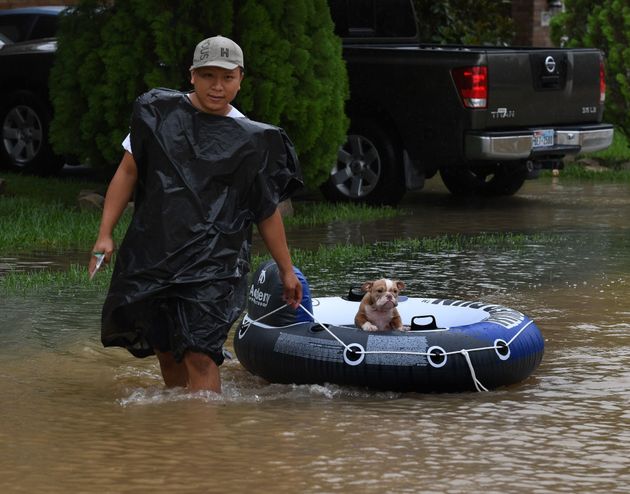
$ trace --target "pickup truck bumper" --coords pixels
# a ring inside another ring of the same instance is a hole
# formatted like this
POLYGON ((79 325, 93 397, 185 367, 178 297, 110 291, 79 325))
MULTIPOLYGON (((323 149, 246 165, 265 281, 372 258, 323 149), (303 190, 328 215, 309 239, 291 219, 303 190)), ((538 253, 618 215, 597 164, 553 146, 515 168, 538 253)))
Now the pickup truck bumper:
POLYGON ((606 124, 596 124, 581 126, 562 127, 544 126, 540 130, 554 130, 553 144, 549 142, 544 146, 534 147, 534 134, 538 129, 532 129, 513 131, 481 132, 470 131, 465 136, 465 146, 464 153, 467 160, 514 160, 532 158, 553 155, 558 156, 603 150, 611 145, 614 131, 612 125, 606 124))

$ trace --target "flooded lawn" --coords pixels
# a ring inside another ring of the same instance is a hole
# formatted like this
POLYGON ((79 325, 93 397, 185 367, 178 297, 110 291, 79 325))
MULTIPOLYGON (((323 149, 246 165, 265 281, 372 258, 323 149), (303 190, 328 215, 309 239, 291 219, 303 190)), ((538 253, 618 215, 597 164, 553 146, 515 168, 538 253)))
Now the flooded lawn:
MULTIPOLYGON (((362 281, 385 273, 407 281, 407 295, 478 299, 515 308, 533 318, 545 337, 546 349, 542 364, 530 379, 518 385, 489 393, 437 394, 401 394, 331 386, 270 385, 248 374, 234 359, 223 366, 224 395, 164 390, 155 360, 136 360, 122 350, 102 349, 99 340, 100 309, 104 292, 52 292, 44 295, 0 298, 0 408, 0 491, 5 492, 265 492, 555 492, 628 492, 630 470, 630 185, 533 181, 514 198, 481 201, 453 199, 436 181, 420 194, 409 195, 402 206, 412 213, 393 220, 363 224, 340 224, 289 232, 290 245, 300 248, 452 234, 521 232, 544 238, 513 249, 471 248, 462 252, 401 252, 378 264, 364 261, 335 274, 303 267, 314 295, 339 295, 362 281)), ((24 264, 26 269, 48 261, 54 267, 81 260, 83 252, 60 258, 0 259, 0 266, 24 264)))

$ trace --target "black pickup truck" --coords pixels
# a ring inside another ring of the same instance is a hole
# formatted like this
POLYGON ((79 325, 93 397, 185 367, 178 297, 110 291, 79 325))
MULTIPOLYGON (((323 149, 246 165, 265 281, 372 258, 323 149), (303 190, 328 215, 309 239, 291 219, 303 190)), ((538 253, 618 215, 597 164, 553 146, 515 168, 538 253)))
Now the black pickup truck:
MULTIPOLYGON (((557 49, 430 45, 419 43, 412 0, 328 0, 337 35, 342 38, 350 85, 350 97, 346 108, 351 120, 350 132, 322 189, 328 199, 396 204, 408 189, 420 189, 438 170, 449 191, 459 194, 509 195, 518 191, 527 177, 534 176, 540 167, 560 167, 564 155, 604 149, 612 142, 613 126, 601 123, 606 93, 602 53, 595 49, 557 49)), ((2 128, 0 163, 41 173, 54 172, 64 161, 52 154, 47 137, 51 111, 47 93, 47 77, 55 49, 54 38, 8 44, 0 49, 0 121, 2 128)), ((61 9, 31 9, 21 36, 50 35, 51 20, 61 9)), ((4 26, 0 10, 0 36, 4 26)))
POLYGON ((509 195, 518 191, 527 177, 534 177, 540 168, 562 167, 561 159, 567 155, 604 149, 612 142, 613 126, 601 123, 606 93, 602 53, 595 49, 558 49, 439 45, 420 44, 418 40, 412 1, 404 0, 328 0, 337 33, 343 40, 343 53, 349 75, 350 99, 346 105, 351 124, 347 143, 339 150, 338 161, 322 191, 329 199, 395 204, 407 189, 420 189, 425 180, 439 172, 448 189, 455 194, 509 195))

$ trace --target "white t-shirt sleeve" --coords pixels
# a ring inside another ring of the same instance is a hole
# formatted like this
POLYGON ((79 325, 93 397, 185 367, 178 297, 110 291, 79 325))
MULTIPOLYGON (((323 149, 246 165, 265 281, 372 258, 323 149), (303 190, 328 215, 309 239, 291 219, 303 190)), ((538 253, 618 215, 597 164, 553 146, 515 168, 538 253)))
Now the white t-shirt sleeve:
MULTIPOLYGON (((243 114, 237 109, 232 105, 229 112, 226 116, 233 118, 245 118, 245 115, 243 114)), ((129 133, 125 138, 122 143, 124 150, 132 154, 130 135, 129 133)))
POLYGON ((130 134, 127 134, 127 135, 123 141, 122 144, 123 149, 131 154, 132 154, 131 145, 130 134))
POLYGON ((245 118, 245 115, 243 114, 237 109, 233 106, 231 106, 231 110, 229 112, 226 116, 234 118, 245 118))

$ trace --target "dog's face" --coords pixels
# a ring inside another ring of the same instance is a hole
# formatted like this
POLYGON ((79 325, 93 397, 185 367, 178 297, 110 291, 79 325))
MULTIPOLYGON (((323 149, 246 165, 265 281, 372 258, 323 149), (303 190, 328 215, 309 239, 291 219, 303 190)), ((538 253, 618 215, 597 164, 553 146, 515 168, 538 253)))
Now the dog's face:
POLYGON ((398 296, 400 291, 404 289, 405 285, 402 281, 387 279, 377 279, 379 280, 365 282, 362 286, 363 291, 369 296, 367 301, 375 310, 384 311, 394 308, 398 305, 398 296))
POLYGON ((381 279, 373 281, 368 281, 362 285, 362 290, 366 292, 359 306, 359 309, 355 317, 355 325, 365 331, 403 330, 403 326, 400 315, 397 310, 399 292, 405 288, 405 284, 401 281, 395 281, 388 279, 381 279))

